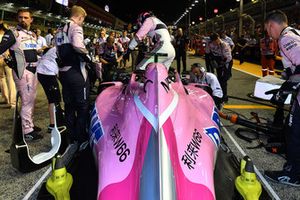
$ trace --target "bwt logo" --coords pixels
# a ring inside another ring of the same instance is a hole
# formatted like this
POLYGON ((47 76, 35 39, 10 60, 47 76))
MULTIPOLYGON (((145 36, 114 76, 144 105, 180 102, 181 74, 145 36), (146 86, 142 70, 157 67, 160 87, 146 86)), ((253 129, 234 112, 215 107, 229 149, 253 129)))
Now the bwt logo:
POLYGON ((205 132, 210 138, 214 143, 216 146, 217 147, 219 146, 220 142, 220 132, 218 128, 214 127, 208 127, 210 128, 205 128, 204 130, 205 132))
POLYGON ((30 49, 36 49, 37 48, 37 44, 29 44, 25 43, 25 48, 30 49))
POLYGON ((216 108, 214 108, 211 118, 215 123, 218 127, 213 126, 208 128, 205 128, 204 130, 205 132, 210 138, 214 143, 216 146, 217 147, 219 146, 220 142, 220 130, 219 132, 220 124, 220 120, 218 112, 216 108))

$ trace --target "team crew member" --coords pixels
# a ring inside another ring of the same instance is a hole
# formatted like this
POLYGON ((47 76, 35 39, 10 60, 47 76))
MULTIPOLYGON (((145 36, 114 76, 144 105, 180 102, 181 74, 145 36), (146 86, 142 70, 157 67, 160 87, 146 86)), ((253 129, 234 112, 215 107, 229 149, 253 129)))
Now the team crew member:
POLYGON ((58 71, 58 67, 56 61, 57 56, 56 53, 56 47, 51 47, 53 48, 48 48, 44 50, 44 54, 39 61, 37 68, 37 71, 38 79, 42 86, 47 97, 48 101, 48 109, 50 117, 50 123, 48 127, 48 133, 49 131, 50 133, 54 126, 54 106, 57 106, 57 109, 61 108, 60 107, 61 96, 59 86, 57 79, 58 71))
MULTIPOLYGON (((300 31, 288 26, 288 22, 287 17, 282 11, 274 11, 268 15, 265 22, 265 26, 268 33, 272 38, 277 39, 281 54, 283 63, 286 70, 288 79, 283 85, 296 85, 300 83, 300 31)), ((265 171, 265 176, 277 182, 294 186, 300 186, 300 117, 300 99, 299 86, 297 96, 294 100, 291 108, 289 117, 285 126, 285 133, 287 137, 287 149, 286 151, 287 161, 281 171, 265 171)))
POLYGON ((86 61, 90 62, 88 56, 88 51, 85 47, 84 42, 84 36, 82 27, 84 20, 87 15, 85 10, 79 6, 73 6, 71 10, 70 20, 68 22, 62 29, 59 29, 55 37, 55 41, 58 53, 59 65, 59 75, 62 86, 62 91, 65 108, 66 125, 72 140, 81 143, 85 142, 87 139, 86 127, 88 118, 89 94, 89 82, 87 72, 85 67, 86 61))
POLYGON ((262 69, 262 76, 273 75, 274 75, 275 58, 276 56, 277 44, 276 40, 275 40, 266 33, 264 37, 260 40, 261 59, 262 69))
POLYGON ((234 49, 235 45, 232 39, 228 36, 227 37, 226 31, 222 31, 220 35, 221 40, 225 42, 230 46, 232 52, 234 49))
POLYGON ((10 54, 13 59, 12 63, 10 64, 14 71, 13 73, 13 77, 16 84, 16 87, 20 94, 22 104, 21 105, 21 111, 20 113, 22 121, 22 128, 25 140, 37 140, 43 137, 37 133, 42 130, 34 126, 33 119, 33 114, 34 106, 36 95, 37 79, 36 74, 36 68, 38 59, 37 56, 37 38, 35 34, 30 30, 30 26, 33 20, 31 11, 27 9, 21 9, 17 11, 18 20, 18 24, 16 28, 11 30, 6 31, 0 44, 0 55, 8 49, 10 49, 10 54))
POLYGON ((203 40, 203 44, 206 46, 204 47, 205 53, 205 63, 207 71, 207 72, 211 72, 214 73, 214 68, 211 64, 211 55, 209 47, 209 43, 211 42, 210 39, 210 37, 204 37, 203 40))
POLYGON ((223 99, 226 103, 228 101, 227 92, 227 82, 231 77, 231 69, 233 64, 231 50, 230 46, 225 42, 221 40, 218 34, 217 33, 213 33, 210 37, 211 42, 209 44, 209 50, 211 55, 210 59, 215 61, 216 65, 217 76, 223 91, 223 99))
POLYGON ((104 82, 108 81, 112 81, 112 75, 115 70, 122 59, 123 57, 122 52, 123 54, 123 49, 120 43, 115 43, 115 39, 113 36, 109 36, 106 41, 107 42, 102 43, 99 49, 99 59, 100 61, 103 65, 103 73, 102 78, 104 82))
POLYGON ((181 62, 182 60, 183 68, 183 72, 186 72, 186 57, 187 51, 189 47, 189 40, 183 33, 183 32, 182 28, 178 28, 177 31, 175 38, 174 44, 176 55, 177 69, 178 73, 181 73, 181 62))
MULTIPOLYGON (((150 12, 145 12, 141 14, 140 13, 138 20, 140 27, 139 29, 132 40, 130 41, 129 45, 129 49, 132 51, 138 44, 138 42, 141 42, 147 35, 151 38, 154 43, 154 47, 151 53, 168 53, 167 57, 159 57, 158 60, 159 63, 163 63, 168 70, 175 56, 175 51, 173 46, 171 42, 171 38, 166 26, 162 21, 157 18, 150 12)), ((153 62, 154 57, 151 57, 151 59, 145 58, 136 66, 137 69, 141 69, 144 70, 149 63, 153 62)))
POLYGON ((204 67, 202 67, 200 63, 194 63, 191 67, 191 73, 190 82, 195 83, 203 84, 207 85, 211 88, 212 92, 212 96, 217 107, 219 110, 221 107, 222 100, 223 94, 222 89, 219 82, 217 78, 213 73, 207 72, 206 72, 204 67))

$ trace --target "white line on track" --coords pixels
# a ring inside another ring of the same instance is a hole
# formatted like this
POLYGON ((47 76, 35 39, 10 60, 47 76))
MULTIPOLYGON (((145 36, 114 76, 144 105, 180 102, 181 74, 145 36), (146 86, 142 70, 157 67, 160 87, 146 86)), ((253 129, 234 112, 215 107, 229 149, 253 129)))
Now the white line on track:
MULTIPOLYGON (((276 200, 280 200, 279 196, 277 194, 268 182, 263 176, 260 172, 256 167, 254 164, 254 168, 255 172, 260 179, 263 183, 265 187, 268 191, 271 196, 272 194, 272 198, 276 200)), ((228 130, 224 127, 222 123, 221 122, 222 127, 225 132, 242 155, 245 156, 246 154, 239 144, 237 142, 232 136, 228 130)))
POLYGON ((32 194, 36 191, 39 186, 40 188, 40 186, 44 180, 49 174, 51 172, 51 168, 50 166, 47 170, 36 183, 24 197, 22 200, 26 200, 30 198, 32 194))

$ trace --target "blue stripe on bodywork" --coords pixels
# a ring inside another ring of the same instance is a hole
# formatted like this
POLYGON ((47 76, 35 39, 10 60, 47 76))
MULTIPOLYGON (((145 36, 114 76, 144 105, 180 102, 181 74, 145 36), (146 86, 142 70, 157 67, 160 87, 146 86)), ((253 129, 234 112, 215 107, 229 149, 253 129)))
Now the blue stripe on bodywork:
POLYGON ((146 200, 150 200, 159 199, 160 197, 159 186, 160 188, 159 169, 159 165, 158 138, 156 133, 154 129, 152 129, 148 144, 147 150, 146 153, 144 160, 142 172, 140 182, 140 194, 139 199, 146 200))
POLYGON ((103 134, 103 131, 101 122, 98 116, 98 114, 95 106, 92 112, 91 123, 89 133, 90 137, 96 139, 96 142, 100 139, 103 134))

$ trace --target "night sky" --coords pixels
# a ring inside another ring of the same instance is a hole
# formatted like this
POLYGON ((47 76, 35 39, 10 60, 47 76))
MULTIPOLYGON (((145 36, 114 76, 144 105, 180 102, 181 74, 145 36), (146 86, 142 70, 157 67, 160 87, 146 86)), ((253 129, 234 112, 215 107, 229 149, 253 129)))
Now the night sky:
MULTIPOLYGON (((137 17, 140 12, 149 10, 153 11, 156 16, 166 23, 170 24, 176 21, 185 10, 194 0, 125 0, 90 0, 93 2, 103 8, 107 4, 110 8, 110 12, 114 15, 126 22, 135 22, 137 17)), ((230 10, 230 8, 235 8, 239 6, 239 2, 236 2, 236 0, 207 0, 207 14, 208 18, 212 17, 216 14, 213 13, 214 8, 218 8, 220 14, 230 10)), ((199 3, 192 9, 191 16, 191 21, 199 22, 199 16, 204 17, 204 0, 199 0, 199 3)), ((251 0, 244 0, 245 4, 251 0)))

